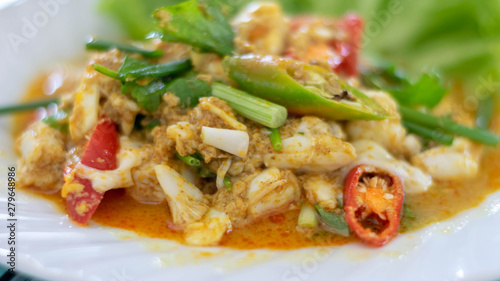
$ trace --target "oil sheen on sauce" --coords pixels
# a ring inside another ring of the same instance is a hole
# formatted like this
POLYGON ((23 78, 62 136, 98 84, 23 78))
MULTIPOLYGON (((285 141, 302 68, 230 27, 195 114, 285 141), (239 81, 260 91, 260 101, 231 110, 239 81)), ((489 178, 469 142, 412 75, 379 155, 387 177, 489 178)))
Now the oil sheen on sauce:
MULTIPOLYGON (((485 147, 479 175, 473 179, 465 181, 435 185, 427 192, 419 195, 407 195, 404 200, 416 217, 406 222, 401 230, 405 232, 417 230, 430 224, 450 218, 462 211, 478 206, 488 195, 500 189, 500 148, 485 147)), ((292 210, 283 214, 279 214, 258 220, 243 228, 237 228, 226 234, 219 245, 232 248, 243 249, 269 248, 274 249, 293 249, 314 246, 334 246, 356 241, 353 237, 347 238, 324 232, 309 238, 297 231, 296 227, 299 210, 292 210)), ((182 233, 168 227, 171 220, 168 207, 165 202, 157 205, 142 204, 127 196, 123 189, 107 191, 103 200, 92 218, 94 222, 106 226, 130 230, 147 237, 168 239, 182 242, 182 233)), ((22 101, 46 98, 44 87, 51 75, 45 74, 35 79, 22 101)), ((25 124, 37 119, 37 113, 17 115, 14 119, 13 137, 18 136, 25 128, 25 124)), ((39 196, 52 201, 60 212, 66 213, 64 201, 59 193, 54 194, 36 194, 39 196)), ((66 81, 53 93, 57 95, 63 89, 71 89, 75 87, 75 81, 66 81)), ((500 115, 496 114, 491 127, 494 132, 500 133, 500 115)))

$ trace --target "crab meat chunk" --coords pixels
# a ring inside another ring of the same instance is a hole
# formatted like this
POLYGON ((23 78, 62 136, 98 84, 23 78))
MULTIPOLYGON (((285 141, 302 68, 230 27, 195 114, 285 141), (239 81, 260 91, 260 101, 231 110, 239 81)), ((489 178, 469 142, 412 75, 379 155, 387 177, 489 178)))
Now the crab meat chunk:
POLYGON ((341 198, 343 189, 342 179, 340 175, 335 175, 331 176, 326 174, 307 174, 302 177, 303 182, 303 186, 307 200, 313 205, 319 204, 324 210, 329 211, 334 211, 338 206, 339 199, 341 198))
POLYGON ((231 222, 228 216, 224 212, 220 212, 212 208, 211 208, 204 217, 204 218, 199 221, 187 224, 184 230, 184 237, 185 241, 188 245, 197 246, 205 246, 214 245, 218 243, 222 239, 224 235, 227 231, 231 230, 231 222))
POLYGON ((360 140, 353 143, 354 146, 358 155, 357 158, 344 169, 346 173, 356 166, 364 164, 378 168, 392 174, 399 176, 403 183, 403 186, 405 193, 419 193, 426 192, 433 183, 432 177, 428 174, 424 172, 419 168, 411 165, 405 161, 394 158, 388 151, 376 142, 368 140, 360 140))
POLYGON ((412 164, 420 168, 425 171, 437 180, 460 180, 472 178, 478 173, 479 165, 478 157, 471 146, 472 146, 467 139, 456 138, 452 146, 441 146, 430 149, 414 156, 411 160, 412 164))
POLYGON ((166 196, 173 220, 173 223, 177 225, 185 225, 200 220, 209 210, 209 201, 198 188, 181 176, 180 174, 170 167, 166 165, 158 165, 153 168, 155 169, 157 178, 166 196))
POLYGON ((346 165, 356 158, 356 154, 354 148, 349 143, 345 142, 331 134, 331 130, 329 125, 317 117, 303 117, 295 134, 291 137, 282 140, 282 151, 270 154, 264 156, 264 161, 267 167, 276 167, 286 169, 295 169, 299 171, 312 172, 318 172, 333 171, 341 167, 346 165))
POLYGON ((291 204, 300 200, 300 189, 298 180, 292 172, 275 168, 269 168, 259 173, 250 183, 246 197, 248 205, 248 214, 252 217, 256 217, 268 214, 281 209, 285 208, 291 204))
POLYGON ((382 120, 367 121, 359 120, 347 122, 346 131, 348 136, 351 141, 362 140, 369 140, 377 143, 392 154, 398 156, 402 156, 409 157, 418 153, 421 149, 421 145, 418 139, 413 135, 409 135, 401 123, 401 119, 398 112, 396 102, 387 93, 379 91, 365 91, 366 95, 372 98, 378 103, 390 114, 395 117, 382 120))

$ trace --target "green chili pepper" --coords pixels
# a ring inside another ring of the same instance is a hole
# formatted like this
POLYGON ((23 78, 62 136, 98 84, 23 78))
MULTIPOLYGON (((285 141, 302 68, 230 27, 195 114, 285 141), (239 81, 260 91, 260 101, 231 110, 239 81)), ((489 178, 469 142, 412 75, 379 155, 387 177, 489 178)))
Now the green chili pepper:
POLYGON ((392 117, 384 109, 373 100, 341 79, 333 73, 320 67, 288 59, 276 58, 270 56, 262 57, 250 55, 229 57, 224 60, 224 66, 228 72, 230 77, 245 90, 255 95, 282 105, 288 109, 289 113, 302 115, 311 114, 337 120, 378 120, 392 117))

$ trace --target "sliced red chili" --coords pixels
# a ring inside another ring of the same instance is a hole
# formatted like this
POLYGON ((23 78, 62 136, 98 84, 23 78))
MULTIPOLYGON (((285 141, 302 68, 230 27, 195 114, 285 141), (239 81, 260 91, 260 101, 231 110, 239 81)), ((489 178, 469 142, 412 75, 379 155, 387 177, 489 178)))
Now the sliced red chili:
POLYGON ((69 217, 74 221, 80 224, 87 224, 93 214, 96 210, 100 203, 104 195, 104 193, 99 192, 94 189, 90 180, 86 179, 82 179, 75 175, 73 184, 79 184, 83 186, 82 190, 73 191, 68 193, 66 199, 66 204, 68 212, 69 217))
POLYGON ((347 38, 341 41, 339 40, 333 41, 332 44, 337 53, 341 56, 342 59, 337 61, 333 60, 333 64, 330 64, 335 72, 341 74, 348 76, 355 76, 358 72, 357 66, 360 47, 362 38, 363 25, 363 20, 356 15, 348 15, 339 21, 338 26, 340 30, 344 30, 347 34, 347 38))
POLYGON ((346 177, 344 185, 344 208, 347 223, 357 236, 365 243, 372 246, 379 247, 384 245, 392 239, 397 233, 400 221, 403 202, 403 191, 401 179, 397 176, 368 165, 361 165, 352 169, 346 177))
POLYGON ((106 118, 102 118, 97 124, 91 136, 81 160, 81 163, 89 167, 101 170, 113 170, 117 168, 117 157, 116 157, 119 146, 118 139, 118 133, 116 125, 110 120, 106 118))
MULTIPOLYGON (((118 133, 116 125, 107 118, 102 118, 97 124, 91 136, 80 162, 89 167, 100 170, 113 170, 117 168, 117 153, 119 146, 118 133)), ((90 180, 82 178, 75 174, 69 183, 64 184, 75 185, 67 191, 66 198, 66 204, 69 216, 74 221, 81 224, 87 224, 93 214, 102 200, 104 193, 95 190, 90 180)), ((67 174, 71 174, 68 170, 67 174)))

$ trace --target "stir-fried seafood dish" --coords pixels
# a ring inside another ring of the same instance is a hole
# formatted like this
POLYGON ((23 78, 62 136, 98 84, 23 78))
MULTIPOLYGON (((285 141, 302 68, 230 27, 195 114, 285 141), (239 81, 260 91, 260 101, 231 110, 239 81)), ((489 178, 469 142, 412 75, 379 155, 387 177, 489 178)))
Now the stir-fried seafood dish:
MULTIPOLYGON (((84 71, 76 73, 64 91, 58 91, 57 109, 53 106, 43 118, 35 119, 17 139, 19 185, 28 190, 58 198, 71 220, 81 226, 109 221, 122 221, 113 225, 148 234, 147 227, 156 224, 160 232, 169 232, 187 246, 234 245, 225 240, 251 229, 257 234, 258 225, 277 226, 267 231, 309 242, 302 245, 322 245, 340 241, 358 241, 377 247, 385 245, 400 232, 413 228, 407 224, 420 219, 420 228, 428 222, 446 218, 467 207, 467 182, 486 181, 481 168, 485 148, 496 145, 499 137, 482 128, 474 127, 475 113, 454 110, 460 95, 450 90, 428 92, 425 88, 405 92, 387 89, 387 75, 359 58, 364 21, 354 14, 338 18, 286 16, 277 3, 253 3, 230 18, 223 6, 204 1, 192 0, 154 12, 162 38, 128 45, 93 39, 86 44, 91 57, 84 71), (151 225, 139 228, 141 217, 151 225), (435 217, 425 210, 435 210, 435 217)), ((478 189, 482 197, 493 190, 478 189)), ((254 237, 274 236, 260 233, 254 237)))

